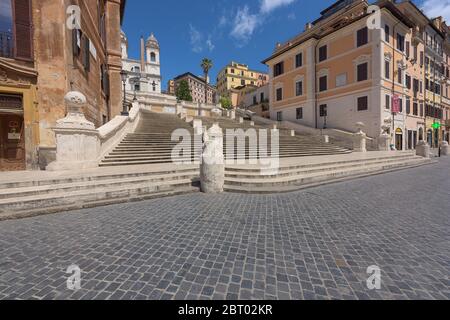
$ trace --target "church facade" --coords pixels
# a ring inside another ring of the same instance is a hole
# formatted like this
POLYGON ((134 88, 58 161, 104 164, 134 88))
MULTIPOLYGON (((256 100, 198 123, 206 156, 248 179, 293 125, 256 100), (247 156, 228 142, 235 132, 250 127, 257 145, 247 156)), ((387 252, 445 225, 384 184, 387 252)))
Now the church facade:
POLYGON ((122 69, 127 72, 128 76, 126 82, 126 89, 128 93, 130 92, 154 94, 161 94, 162 86, 162 81, 160 65, 160 49, 159 44, 156 38, 152 33, 145 42, 143 37, 141 38, 140 53, 140 59, 131 59, 128 55, 128 40, 124 32, 122 30, 121 35, 122 69))

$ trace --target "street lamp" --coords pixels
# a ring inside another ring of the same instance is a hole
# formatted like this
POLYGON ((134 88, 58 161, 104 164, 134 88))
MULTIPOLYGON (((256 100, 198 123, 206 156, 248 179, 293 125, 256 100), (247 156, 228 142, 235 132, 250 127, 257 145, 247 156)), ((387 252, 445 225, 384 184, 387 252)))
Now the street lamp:
POLYGON ((120 73, 121 78, 123 85, 123 110, 121 113, 122 116, 129 116, 128 107, 127 103, 126 102, 126 88, 127 72, 124 70, 123 69, 120 73))

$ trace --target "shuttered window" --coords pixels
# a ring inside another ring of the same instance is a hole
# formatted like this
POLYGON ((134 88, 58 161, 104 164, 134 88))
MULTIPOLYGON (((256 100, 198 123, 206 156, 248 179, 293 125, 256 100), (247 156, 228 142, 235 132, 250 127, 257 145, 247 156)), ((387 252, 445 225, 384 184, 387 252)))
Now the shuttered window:
POLYGON ((73 53, 74 57, 78 57, 81 51, 81 31, 78 29, 73 29, 72 32, 72 45, 73 53))
POLYGON ((14 0, 13 3, 14 18, 15 34, 15 47, 14 45, 15 58, 29 60, 33 60, 32 33, 31 8, 31 0, 14 0))
POLYGON ((357 100, 357 110, 359 111, 363 111, 368 110, 368 97, 366 96, 362 97, 359 97, 357 100))
POLYGON ((88 37, 84 37, 83 54, 83 64, 84 68, 88 73, 90 70, 90 41, 88 37))
POLYGON ((366 27, 357 31, 357 47, 363 46, 364 45, 368 43, 368 28, 366 27))
POLYGON ((109 97, 109 76, 106 68, 105 65, 101 65, 101 81, 102 89, 106 96, 107 97, 109 97))
POLYGON ((368 63, 364 63, 357 66, 357 81, 363 81, 368 80, 368 63))
POLYGON ((321 62, 327 60, 328 56, 327 51, 327 46, 323 46, 319 48, 319 62, 321 62))
POLYGON ((327 80, 327 76, 324 76, 319 78, 319 91, 322 92, 327 90, 327 86, 328 82, 327 80))

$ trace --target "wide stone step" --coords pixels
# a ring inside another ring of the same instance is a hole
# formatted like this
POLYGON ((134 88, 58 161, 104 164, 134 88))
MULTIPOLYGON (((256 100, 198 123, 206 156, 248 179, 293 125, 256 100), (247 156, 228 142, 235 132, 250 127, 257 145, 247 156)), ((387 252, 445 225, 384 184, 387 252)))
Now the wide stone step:
MULTIPOLYGON (((386 155, 382 156, 378 155, 375 157, 356 159, 349 159, 341 158, 338 160, 324 161, 309 163, 303 163, 299 160, 299 164, 284 164, 279 167, 279 172, 293 170, 299 170, 311 168, 316 168, 326 166, 336 166, 350 164, 354 163, 355 164, 361 163, 369 161, 386 161, 394 159, 400 161, 405 161, 409 159, 416 158, 415 154, 408 152, 400 152, 394 155, 386 155)), ((231 166, 227 168, 227 172, 233 173, 235 172, 237 173, 242 172, 252 174, 256 174, 260 175, 266 171, 258 167, 245 167, 231 166)))
POLYGON ((45 213, 52 213, 114 204, 151 199, 199 191, 198 186, 193 186, 191 180, 180 180, 160 183, 156 185, 137 185, 128 188, 120 187, 107 188, 94 192, 91 190, 83 190, 71 192, 64 192, 56 194, 43 195, 23 197, 18 201, 14 199, 0 200, 0 220, 29 217, 45 213))
POLYGON ((15 198, 45 194, 49 194, 61 192, 69 192, 81 190, 93 190, 94 192, 100 188, 102 189, 114 186, 119 186, 126 188, 131 186, 149 184, 149 185, 166 181, 188 180, 197 181, 198 179, 199 172, 195 170, 184 173, 165 174, 157 175, 132 177, 116 179, 118 178, 103 180, 84 181, 78 182, 62 183, 50 185, 27 187, 23 187, 4 189, 0 189, 0 199, 15 198))
POLYGON ((273 193, 293 191, 326 183, 341 181, 351 178, 389 172, 389 171, 415 167, 432 163, 431 160, 421 159, 415 159, 403 162, 399 162, 386 164, 377 164, 350 169, 329 171, 321 173, 314 173, 297 176, 287 177, 283 177, 261 180, 254 179, 248 182, 238 179, 234 179, 226 178, 225 184, 225 190, 231 192, 254 193, 273 193))
MULTIPOLYGON (((376 159, 371 159, 363 161, 358 162, 354 161, 350 161, 346 163, 340 164, 326 164, 319 166, 306 166, 299 169, 289 169, 281 168, 275 174, 269 170, 265 171, 255 172, 241 170, 243 171, 229 171, 227 170, 225 175, 227 178, 234 179, 250 180, 251 179, 265 179, 295 176, 298 176, 304 174, 310 174, 318 172, 323 172, 355 168, 361 167, 365 167, 377 164, 381 164, 384 165, 388 164, 405 162, 414 160, 409 157, 403 160, 399 159, 386 159, 382 160, 376 159)), ((420 159, 414 159, 417 160, 422 160, 420 159)))

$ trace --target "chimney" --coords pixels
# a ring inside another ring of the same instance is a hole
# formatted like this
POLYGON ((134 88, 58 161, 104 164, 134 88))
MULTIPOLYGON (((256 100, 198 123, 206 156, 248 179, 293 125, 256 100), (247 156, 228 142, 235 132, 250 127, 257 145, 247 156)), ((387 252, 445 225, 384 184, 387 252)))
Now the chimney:
POLYGON ((145 37, 141 36, 141 72, 145 72, 145 49, 144 38, 145 37))

